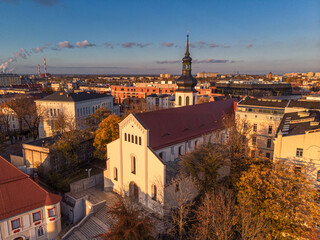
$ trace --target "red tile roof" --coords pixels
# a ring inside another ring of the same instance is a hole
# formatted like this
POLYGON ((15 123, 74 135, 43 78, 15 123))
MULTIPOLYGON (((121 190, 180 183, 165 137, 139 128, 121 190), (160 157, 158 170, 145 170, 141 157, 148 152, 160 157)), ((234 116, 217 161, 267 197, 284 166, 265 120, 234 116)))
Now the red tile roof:
POLYGON ((236 99, 227 99, 229 100, 224 100, 206 103, 183 107, 167 109, 158 111, 147 112, 135 114, 136 117, 143 126, 147 129, 149 129, 149 146, 155 150, 170 146, 187 140, 192 139, 207 133, 223 128, 223 116, 226 114, 231 114, 234 112, 236 99))
POLYGON ((32 180, 29 176, 18 169, 6 160, 0 156, 0 220, 8 218, 46 205, 50 205, 55 204, 61 201, 61 197, 57 195, 50 193, 45 190, 32 180))

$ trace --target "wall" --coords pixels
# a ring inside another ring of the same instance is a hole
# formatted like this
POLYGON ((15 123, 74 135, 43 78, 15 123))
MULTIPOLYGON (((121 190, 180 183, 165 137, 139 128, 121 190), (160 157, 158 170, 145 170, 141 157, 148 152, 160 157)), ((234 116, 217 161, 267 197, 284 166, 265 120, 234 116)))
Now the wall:
POLYGON ((70 191, 71 193, 75 193, 80 192, 92 187, 96 186, 100 183, 103 182, 104 178, 103 177, 103 173, 99 174, 97 174, 88 178, 83 179, 72 183, 70 185, 70 191))

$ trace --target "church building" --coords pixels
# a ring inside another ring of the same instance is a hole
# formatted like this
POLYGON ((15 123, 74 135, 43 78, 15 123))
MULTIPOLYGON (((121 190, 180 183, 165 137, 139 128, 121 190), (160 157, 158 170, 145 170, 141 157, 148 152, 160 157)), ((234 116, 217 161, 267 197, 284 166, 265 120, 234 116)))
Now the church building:
POLYGON ((191 59, 189 55, 188 41, 186 55, 183 60, 183 72, 181 77, 177 80, 178 88, 176 99, 179 107, 155 111, 131 114, 119 123, 119 139, 112 142, 107 145, 107 168, 104 173, 104 185, 105 191, 114 191, 124 195, 128 195, 145 206, 156 211, 162 207, 167 200, 166 190, 170 184, 170 180, 174 178, 175 168, 180 158, 180 156, 193 151, 199 144, 208 142, 219 143, 225 139, 227 135, 227 131, 224 126, 223 122, 224 116, 233 114, 236 104, 236 99, 231 99, 201 104, 196 104, 196 92, 194 88, 197 82, 191 75, 191 59))

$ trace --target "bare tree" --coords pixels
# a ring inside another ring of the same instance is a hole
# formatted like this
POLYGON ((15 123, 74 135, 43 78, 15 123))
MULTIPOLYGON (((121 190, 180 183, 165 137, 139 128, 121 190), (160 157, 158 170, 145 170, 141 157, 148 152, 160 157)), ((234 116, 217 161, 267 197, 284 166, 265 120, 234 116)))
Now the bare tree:
POLYGON ((186 239, 188 235, 187 229, 191 224, 192 219, 190 215, 192 206, 195 204, 193 200, 197 195, 198 193, 196 189, 193 185, 192 179, 188 176, 183 175, 179 175, 171 180, 164 190, 165 212, 166 216, 171 220, 168 227, 168 233, 178 237, 178 239, 186 239))
POLYGON ((6 103, 8 107, 12 109, 14 111, 18 118, 20 127, 20 132, 22 132, 22 125, 24 122, 32 134, 33 138, 35 139, 38 137, 39 133, 38 129, 40 122, 41 118, 43 117, 45 113, 44 109, 40 108, 37 108, 37 107, 34 101, 34 98, 30 96, 19 96, 13 99, 12 99, 6 103))
POLYGON ((234 238, 234 229, 236 217, 236 211, 235 198, 232 190, 222 186, 220 186, 213 191, 205 195, 203 199, 202 203, 196 213, 197 222, 194 227, 195 237, 197 239, 208 239, 229 240, 234 238))

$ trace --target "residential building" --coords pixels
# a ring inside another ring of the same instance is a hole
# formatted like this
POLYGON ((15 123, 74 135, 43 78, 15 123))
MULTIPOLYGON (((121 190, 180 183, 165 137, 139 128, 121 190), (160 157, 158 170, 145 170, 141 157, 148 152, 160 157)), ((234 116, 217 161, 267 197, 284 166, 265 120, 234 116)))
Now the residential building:
POLYGON ((56 92, 46 97, 36 101, 38 111, 41 111, 45 113, 45 116, 40 123, 39 128, 39 137, 42 138, 51 136, 57 133, 53 129, 52 124, 55 119, 61 114, 65 116, 69 123, 73 125, 77 129, 86 127, 83 122, 88 116, 92 114, 98 109, 102 107, 109 109, 113 113, 119 115, 120 111, 119 106, 113 104, 113 97, 110 95, 95 93, 86 92, 68 93, 60 92, 56 92))
POLYGON ((160 94, 150 94, 152 95, 148 95, 146 98, 147 107, 148 111, 153 110, 165 109, 174 107, 175 97, 174 95, 160 94))
POLYGON ((13 85, 21 85, 21 80, 19 76, 15 74, 10 74, 0 73, 0 87, 9 87, 13 85))
POLYGON ((302 168, 307 167, 309 172, 309 176, 313 179, 315 185, 319 188, 320 186, 320 111, 308 110, 304 111, 285 113, 276 134, 274 142, 275 147, 274 150, 274 159, 289 162, 295 167, 297 171, 301 171, 302 168))
POLYGON ((151 94, 174 94, 175 90, 174 88, 170 87, 166 88, 162 87, 161 88, 152 86, 150 87, 146 87, 126 86, 120 86, 112 85, 111 88, 111 94, 114 98, 117 103, 123 103, 123 101, 127 98, 147 98, 145 97, 151 94))
POLYGON ((1 198, 0 205, 0 239, 5 240, 34 240, 38 239, 43 240, 47 239, 51 240, 55 239, 61 230, 61 224, 60 205, 61 197, 57 195, 48 192, 41 187, 36 183, 27 175, 12 165, 6 160, 0 156, 0 194, 1 198))
POLYGON ((198 73, 197 74, 197 78, 213 78, 218 76, 220 74, 216 72, 200 72, 198 73))
MULTIPOLYGON (((61 153, 62 152, 52 151, 51 147, 57 140, 57 136, 53 137, 49 137, 40 139, 30 142, 22 144, 22 150, 24 166, 32 171, 40 166, 44 174, 50 171, 58 172, 67 166, 71 166, 70 162, 67 161, 61 153)), ((94 137, 93 136, 87 136, 87 139, 83 140, 75 150, 74 148, 74 152, 78 157, 80 162, 88 162, 93 159, 93 153, 94 149, 93 144, 94 137)))
POLYGON ((255 98, 246 97, 239 101, 237 105, 236 115, 239 119, 241 123, 246 122, 251 128, 250 135, 251 141, 248 142, 251 149, 251 156, 257 156, 260 154, 265 157, 271 158, 273 157, 274 145, 273 140, 284 113, 304 111, 308 109, 313 110, 320 111, 320 102, 313 99, 312 100, 304 99, 295 100, 277 99, 255 98))

